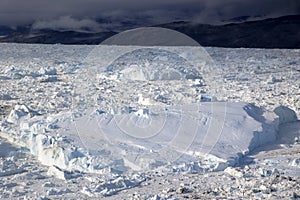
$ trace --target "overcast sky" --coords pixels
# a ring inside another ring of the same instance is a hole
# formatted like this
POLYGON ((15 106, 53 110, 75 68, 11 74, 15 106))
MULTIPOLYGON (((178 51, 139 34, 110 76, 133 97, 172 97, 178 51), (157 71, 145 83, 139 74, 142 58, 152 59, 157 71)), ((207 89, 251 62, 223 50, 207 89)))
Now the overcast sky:
POLYGON ((185 20, 206 23, 217 23, 223 20, 241 16, 258 16, 256 15, 273 17, 291 14, 300 14, 300 0, 144 0, 52 0, 0 0, 0 24, 13 26, 33 23, 36 28, 45 26, 49 26, 58 28, 64 26, 71 29, 82 26, 94 29, 108 29, 115 26, 121 26, 124 21, 136 23, 162 23, 179 20, 185 20), (99 18, 104 19, 103 23, 99 25, 94 21, 99 18))

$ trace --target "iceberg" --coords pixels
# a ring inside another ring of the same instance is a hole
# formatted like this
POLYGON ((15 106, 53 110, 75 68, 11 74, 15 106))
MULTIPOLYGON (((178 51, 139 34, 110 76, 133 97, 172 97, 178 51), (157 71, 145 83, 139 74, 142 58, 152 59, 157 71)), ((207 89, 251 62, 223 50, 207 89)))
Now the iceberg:
MULTIPOLYGON (((44 120, 37 120, 37 116, 33 116, 30 125, 25 126, 23 121, 22 138, 26 138, 25 146, 45 165, 58 167, 63 170, 77 170, 86 172, 101 173, 110 169, 122 172, 130 170, 136 171, 157 169, 162 167, 180 170, 194 170, 194 172, 223 170, 227 167, 237 165, 241 159, 256 148, 275 141, 279 124, 279 117, 275 113, 264 110, 252 104, 242 103, 214 102, 204 102, 197 104, 191 104, 179 106, 153 107, 120 114, 109 114, 105 112, 87 111, 83 114, 78 116, 68 113, 47 116, 44 120), (51 127, 56 127, 52 131, 60 134, 55 136, 46 133, 51 131, 51 127), (26 126, 30 131, 25 132, 26 126), (42 133, 41 129, 47 130, 42 133)), ((18 106, 11 113, 20 113, 26 107, 18 106)))

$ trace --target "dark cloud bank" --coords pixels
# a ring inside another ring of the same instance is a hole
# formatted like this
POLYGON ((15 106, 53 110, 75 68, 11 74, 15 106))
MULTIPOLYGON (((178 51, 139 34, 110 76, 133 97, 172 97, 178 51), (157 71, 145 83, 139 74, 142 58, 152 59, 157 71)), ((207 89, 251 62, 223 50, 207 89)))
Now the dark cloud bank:
POLYGON ((157 24, 180 20, 211 24, 215 24, 233 18, 243 16, 255 16, 259 18, 274 17, 300 13, 300 0, 202 0, 153 0, 149 1, 133 0, 52 0, 28 0, 24 1, 16 0, 0 0, 0 25, 16 26, 20 25, 33 24, 34 29, 44 28, 61 29, 87 29, 91 31, 98 31, 107 30, 124 26, 124 23, 147 24, 157 24))

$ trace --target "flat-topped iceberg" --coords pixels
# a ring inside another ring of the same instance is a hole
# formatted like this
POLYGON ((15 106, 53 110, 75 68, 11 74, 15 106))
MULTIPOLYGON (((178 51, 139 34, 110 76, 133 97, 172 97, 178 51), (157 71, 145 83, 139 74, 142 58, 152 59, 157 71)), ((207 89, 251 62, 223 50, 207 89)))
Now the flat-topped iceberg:
POLYGON ((1 124, 6 127, 6 133, 12 137, 22 138, 22 142, 43 164, 51 166, 53 165, 66 170, 75 170, 98 173, 104 173, 113 170, 119 172, 130 170, 148 170, 162 168, 180 171, 189 171, 194 172, 222 170, 229 166, 237 165, 242 157, 256 148, 276 140, 280 117, 273 112, 266 111, 252 104, 242 103, 210 102, 178 106, 151 107, 116 115, 91 110, 76 116, 70 112, 44 116, 32 115, 28 117, 31 111, 24 106, 16 106, 7 119, 7 123, 1 124), (8 129, 10 123, 16 123, 15 113, 26 113, 26 117, 20 123, 19 134, 14 134, 15 129, 8 129))

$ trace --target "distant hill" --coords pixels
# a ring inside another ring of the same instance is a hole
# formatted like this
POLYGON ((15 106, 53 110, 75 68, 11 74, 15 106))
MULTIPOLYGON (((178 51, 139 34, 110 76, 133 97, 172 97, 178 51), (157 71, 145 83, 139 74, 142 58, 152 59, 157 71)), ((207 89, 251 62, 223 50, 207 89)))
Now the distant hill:
POLYGON ((58 44, 56 43, 65 44, 98 44, 110 37, 116 34, 116 32, 106 32, 92 33, 86 32, 66 31, 61 31, 42 29, 44 30, 38 30, 31 31, 29 28, 25 31, 19 32, 21 31, 11 31, 4 29, 6 32, 10 32, 5 37, 2 30, 0 26, 0 42, 4 42, 25 43, 31 43, 54 44, 58 44))
POLYGON ((201 24, 194 24, 187 22, 172 23, 159 25, 162 27, 169 28, 184 33, 199 42, 203 46, 230 47, 237 48, 235 47, 258 48, 300 48, 300 14, 295 16, 288 16, 272 19, 268 19, 257 21, 253 21, 241 23, 234 23, 216 26, 201 24))
MULTIPOLYGON (((219 25, 197 24, 183 21, 157 25, 155 27, 163 27, 179 31, 191 37, 203 46, 227 47, 238 48, 242 47, 247 48, 300 48, 300 15, 293 15, 276 18, 254 21, 250 21, 235 23, 231 23, 223 25, 219 25)), ((66 44, 98 44, 113 35, 118 33, 113 31, 107 32, 91 33, 85 32, 67 31, 47 30, 49 29, 37 30, 31 30, 30 27, 19 27, 15 29, 3 26, 0 26, 0 42, 34 43, 38 43, 53 44, 57 43, 66 44)))

